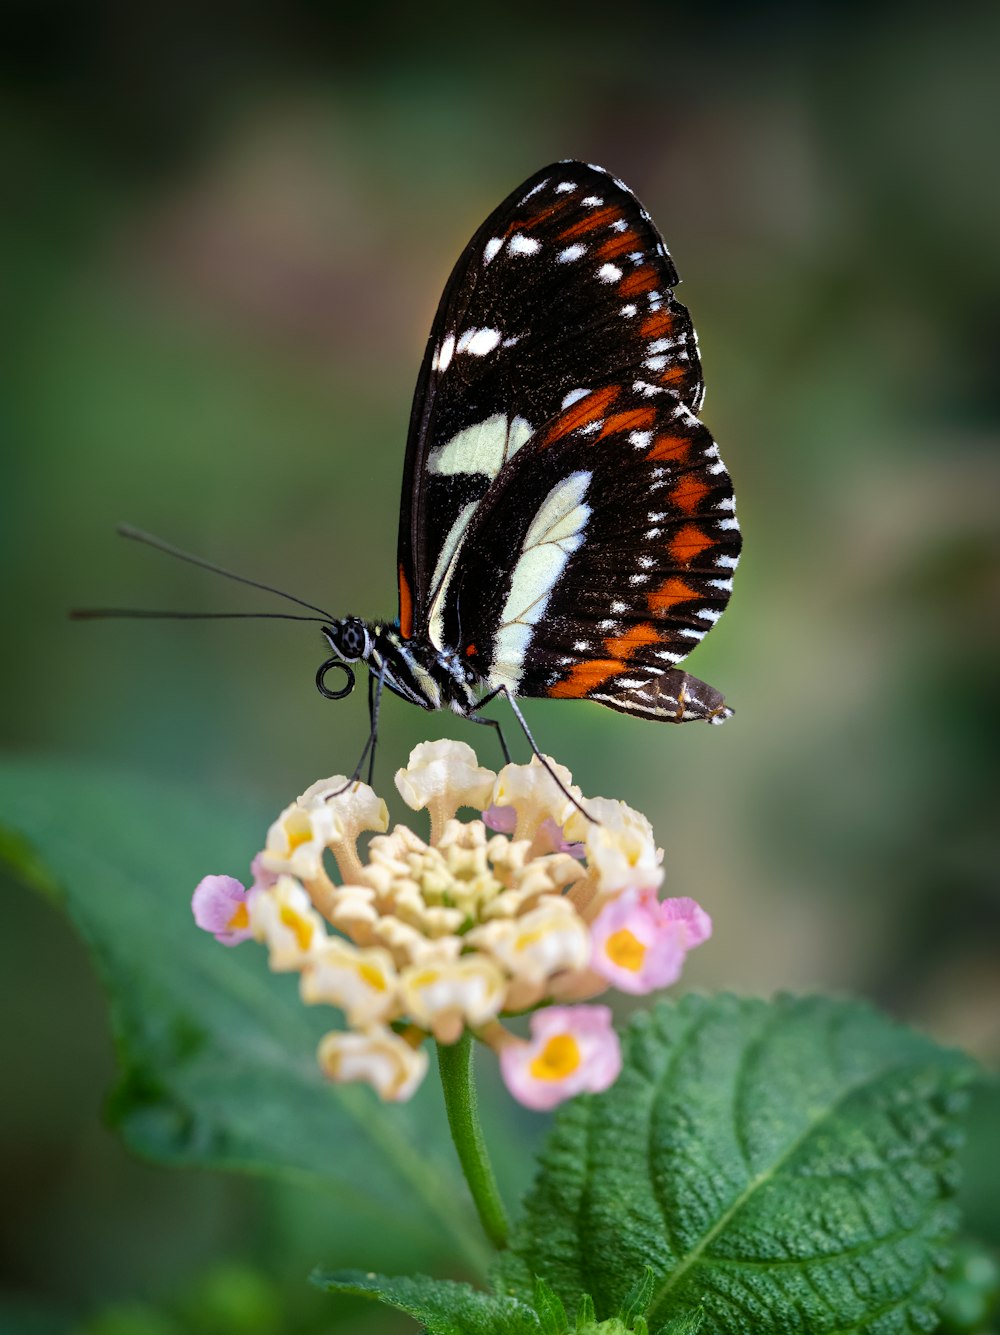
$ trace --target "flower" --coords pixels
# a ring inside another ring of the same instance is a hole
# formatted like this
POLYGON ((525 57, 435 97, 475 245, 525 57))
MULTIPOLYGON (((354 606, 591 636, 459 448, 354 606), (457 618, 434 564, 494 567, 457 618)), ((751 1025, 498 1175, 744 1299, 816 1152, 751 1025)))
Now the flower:
POLYGON ((195 892, 195 921, 227 944, 253 936, 268 947, 271 969, 299 972, 302 1001, 340 1010, 346 1028, 328 1033, 319 1048, 319 1062, 330 1079, 367 1081, 386 1100, 409 1098, 428 1069, 423 1039, 453 1045, 468 1031, 497 1052, 509 1090, 530 1108, 550 1108, 579 1091, 603 1089, 615 1078, 621 1062, 607 1007, 581 1004, 613 987, 640 994, 677 981, 687 952, 709 937, 712 922, 693 899, 658 899, 663 860, 647 819, 621 802, 583 796, 566 769, 535 757, 526 765, 507 764, 498 774, 479 765, 473 750, 462 742, 440 741, 416 746, 395 783, 412 810, 429 812, 428 837, 402 824, 389 831, 387 806, 368 785, 335 776, 312 785, 280 814, 251 866, 251 890, 229 877, 206 877, 195 892), (505 1020, 533 1008, 530 1042, 514 1037, 505 1020), (460 808, 471 808, 470 819, 458 819, 460 808))
POLYGON ((227 946, 234 946, 252 937, 247 900, 248 892, 237 879, 225 875, 208 875, 199 882, 192 897, 192 909, 196 923, 200 928, 213 934, 218 942, 227 946))
POLYGON ((608 903, 594 921, 591 931, 593 949, 592 968, 611 984, 628 993, 641 994, 673 984, 679 977, 687 951, 684 924, 664 918, 658 901, 637 891, 627 891, 618 898, 608 903))
POLYGON ((302 968, 316 951, 326 936, 322 918, 314 909, 307 891, 291 876, 280 876, 271 890, 257 892, 250 901, 250 926, 256 939, 267 944, 270 951, 270 967, 275 971, 288 971, 302 968))
POLYGON ((550 1007, 531 1016, 531 1041, 509 1040, 500 1051, 500 1071, 510 1092, 524 1105, 537 1110, 548 1110, 581 1092, 599 1092, 614 1083, 621 1069, 621 1053, 617 1036, 611 1024, 611 1010, 605 1006, 550 1007))
POLYGON ((330 1079, 339 1082, 363 1081, 373 1086, 384 1101, 404 1101, 410 1098, 424 1078, 428 1064, 427 1052, 421 1048, 414 1048, 406 1039, 383 1027, 374 1027, 361 1033, 345 1032, 330 1032, 319 1043, 318 1058, 321 1068, 330 1079))

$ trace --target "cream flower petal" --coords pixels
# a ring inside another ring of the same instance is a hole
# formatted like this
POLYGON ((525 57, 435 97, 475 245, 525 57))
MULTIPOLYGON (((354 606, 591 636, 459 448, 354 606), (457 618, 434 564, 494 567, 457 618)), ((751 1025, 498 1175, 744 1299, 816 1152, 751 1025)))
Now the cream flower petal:
POLYGON ((290 876, 280 876, 273 888, 255 891, 249 898, 250 926, 256 939, 265 942, 270 950, 269 964, 273 971, 290 971, 302 968, 327 937, 323 920, 313 907, 309 896, 301 884, 290 876))
POLYGON ((429 1063, 425 1048, 414 1048, 390 1029, 375 1026, 362 1033, 331 1032, 321 1040, 318 1050, 319 1064, 329 1078, 339 1083, 359 1081, 370 1084, 384 1101, 402 1102, 410 1098, 424 1078, 429 1063))
POLYGON ((546 980, 562 970, 583 968, 589 963, 591 947, 589 933, 570 902, 558 896, 543 897, 536 909, 514 919, 496 919, 467 933, 463 940, 488 952, 515 978, 535 982, 546 980))
POLYGON ((388 951, 378 948, 360 949, 338 938, 328 938, 316 951, 303 970, 300 988, 302 999, 308 1004, 324 1003, 336 1006, 343 1010, 350 1026, 363 1028, 375 1021, 391 1018, 398 1013, 398 980, 392 957, 388 951))
POLYGON ((332 850, 342 877, 345 881, 356 880, 362 866, 356 848, 357 839, 364 832, 385 832, 388 828, 388 808, 371 787, 359 781, 349 784, 344 776, 337 775, 313 784, 298 799, 298 805, 312 811, 326 810, 332 814, 332 832, 327 840, 327 845, 332 850))
POLYGON ((478 1026, 496 1016, 505 1000, 506 981, 501 970, 493 961, 481 956, 468 956, 456 960, 421 963, 404 970, 400 977, 400 990, 406 1013, 420 1026, 431 1030, 440 1043, 455 1043, 467 1025, 478 1026))
POLYGON ((489 795, 496 777, 494 772, 479 766, 474 750, 464 743, 446 740, 421 743, 412 750, 406 767, 398 771, 395 778, 396 786, 404 800, 413 810, 428 809, 431 819, 431 843, 435 844, 444 831, 446 822, 454 816, 459 807, 471 807, 481 810, 488 804, 489 795))
MULTIPOLYGON (((508 764, 500 771, 490 795, 489 808, 513 809, 516 814, 515 838, 532 840, 546 821, 551 819, 561 828, 575 807, 560 789, 550 773, 536 756, 532 756, 531 762, 526 765, 508 764)), ((551 768, 578 801, 582 800, 582 792, 572 782, 572 775, 567 769, 546 757, 551 768)))

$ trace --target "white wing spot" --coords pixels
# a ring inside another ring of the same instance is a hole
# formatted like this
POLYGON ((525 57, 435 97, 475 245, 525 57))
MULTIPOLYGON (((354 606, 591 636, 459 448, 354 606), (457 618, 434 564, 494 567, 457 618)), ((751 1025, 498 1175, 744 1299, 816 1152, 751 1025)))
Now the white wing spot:
POLYGON ((574 642, 573 648, 580 652, 587 652, 590 648, 589 642, 585 641, 574 642))
POLYGON ((655 370, 664 370, 668 359, 664 356, 653 356, 644 359, 643 364, 650 369, 655 370))
POLYGON ((718 589, 725 592, 731 592, 733 588, 733 581, 731 577, 724 579, 711 579, 707 581, 708 586, 718 589))
POLYGON ((610 224, 610 228, 613 232, 620 233, 626 230, 628 225, 624 219, 620 219, 610 224))
POLYGON ((524 659, 536 625, 544 613, 552 592, 573 552, 581 545, 591 510, 583 501, 593 474, 581 470, 558 482, 543 501, 526 533, 512 576, 509 591, 494 644, 493 665, 489 679, 491 686, 505 685, 516 689, 522 675, 524 659))
POLYGON ((581 244, 577 243, 562 250, 557 256, 557 262, 564 263, 571 262, 578 259, 586 253, 587 247, 581 244))
POLYGON ((659 528, 651 528, 645 532, 645 537, 650 540, 656 539, 662 535, 662 530, 659 528))
POLYGON ((701 640, 707 632, 691 627, 680 627, 677 633, 681 636, 695 640, 701 640))
MULTIPOLYGON (((472 355, 481 357, 485 356, 496 348, 501 340, 501 332, 495 329, 483 328, 473 331, 465 350, 472 355)), ((461 339, 459 348, 461 352, 461 339)))
POLYGON ((576 189, 576 184, 571 181, 562 181, 555 188, 557 193, 566 193, 571 192, 576 189))
POLYGON ((604 425, 604 418, 589 422, 578 429, 578 434, 585 436, 596 434, 604 425))
POLYGON ((449 334, 443 340, 435 360, 436 364, 436 369, 440 372, 445 371, 451 360, 455 349, 455 340, 453 335, 449 334))
POLYGON ((713 609, 705 608, 696 610, 695 615, 701 619, 706 620, 714 624, 720 619, 721 613, 713 609))
POLYGON ((591 195, 583 198, 581 202, 583 206, 592 207, 603 205, 603 199, 600 197, 591 195))
POLYGON ((651 443, 652 433, 649 431, 631 431, 628 437, 629 442, 637 449, 647 449, 651 443))
POLYGON ((644 258, 644 253, 641 251, 636 251, 628 253, 628 258, 635 264, 640 264, 644 258))
POLYGON ((725 466, 720 460, 714 463, 709 466, 707 471, 712 474, 717 475, 725 472, 725 466))
POLYGON ((738 530, 738 521, 734 518, 726 518, 717 521, 719 528, 723 530, 738 530))
POLYGON ((727 555, 718 555, 715 559, 716 565, 724 568, 735 569, 738 564, 738 558, 727 555))
POLYGON ((507 250, 513 254, 533 254, 540 250, 541 245, 538 240, 524 236, 523 234, 517 233, 510 238, 507 245, 507 250))
POLYGON ((459 432, 448 441, 430 452, 427 463, 428 473, 444 476, 467 474, 482 474, 491 480, 496 477, 503 465, 533 434, 533 428, 525 419, 518 417, 508 420, 502 413, 494 415, 459 432))
POLYGON ((647 345, 647 350, 651 353, 663 353, 669 351, 673 345, 673 340, 664 338, 653 340, 647 345))
POLYGON ((610 610, 615 613, 621 614, 625 613, 630 609, 627 603, 620 601, 613 601, 611 604, 610 610))
POLYGON ((633 585, 638 585, 647 581, 649 577, 642 574, 635 574, 630 577, 629 583, 633 585))
POLYGON ((730 496, 720 500, 715 508, 718 510, 722 510, 733 511, 735 508, 734 498, 730 496))
POLYGON ((599 628, 603 631, 617 630, 618 623, 613 620, 604 620, 599 623, 599 628))
POLYGON ((591 391, 589 388, 576 388, 568 392, 563 398, 561 404, 561 408, 565 409, 575 402, 587 396, 591 391))
POLYGON ((637 307, 633 304, 627 304, 621 308, 621 314, 630 317, 634 316, 637 312, 637 307))
POLYGON ((502 248, 503 244, 502 238, 490 238, 485 247, 483 254, 484 262, 488 264, 499 252, 502 248))
POLYGON ((596 275, 605 283, 613 283, 618 281, 623 275, 623 271, 613 264, 608 263, 601 266, 596 275))

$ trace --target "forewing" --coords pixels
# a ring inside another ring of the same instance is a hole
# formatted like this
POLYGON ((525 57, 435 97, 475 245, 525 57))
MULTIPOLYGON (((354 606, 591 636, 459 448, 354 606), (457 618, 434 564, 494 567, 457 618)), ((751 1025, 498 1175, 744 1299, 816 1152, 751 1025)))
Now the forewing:
POLYGON ((510 195, 474 234, 450 277, 435 318, 415 393, 404 472, 399 535, 400 624, 404 635, 426 634, 441 646, 441 621, 431 618, 436 594, 449 579, 450 566, 476 509, 505 464, 567 403, 613 380, 629 383, 637 378, 672 389, 679 401, 696 410, 703 394, 696 338, 687 310, 672 295, 678 276, 656 227, 629 189, 598 167, 563 161, 538 172, 510 195))
POLYGON ((703 711, 684 714, 685 701, 701 684, 674 670, 719 618, 729 599, 740 546, 731 482, 709 431, 675 395, 638 381, 601 386, 550 421, 506 466, 471 525, 441 611, 445 638, 491 687, 503 685, 518 695, 598 699, 617 708, 649 717, 710 717, 722 698, 703 687, 703 711))

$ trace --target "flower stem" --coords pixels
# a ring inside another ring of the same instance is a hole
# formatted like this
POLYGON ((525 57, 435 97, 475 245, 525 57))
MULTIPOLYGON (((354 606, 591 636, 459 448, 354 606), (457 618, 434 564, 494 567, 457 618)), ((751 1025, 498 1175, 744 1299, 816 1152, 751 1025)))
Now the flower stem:
POLYGON ((488 1154, 479 1117, 477 1096, 473 1070, 473 1037, 467 1030, 458 1042, 451 1045, 437 1044, 439 1068, 449 1125, 464 1175, 486 1235, 499 1251, 507 1246, 509 1225, 488 1154))

